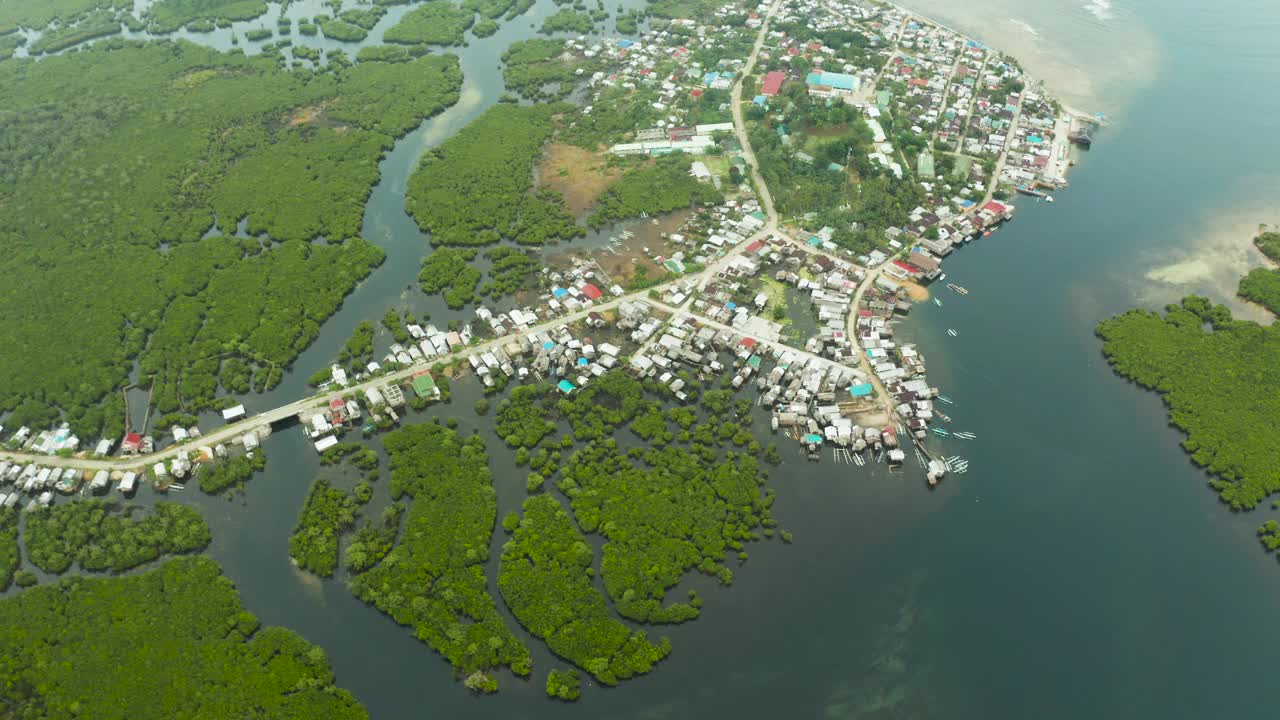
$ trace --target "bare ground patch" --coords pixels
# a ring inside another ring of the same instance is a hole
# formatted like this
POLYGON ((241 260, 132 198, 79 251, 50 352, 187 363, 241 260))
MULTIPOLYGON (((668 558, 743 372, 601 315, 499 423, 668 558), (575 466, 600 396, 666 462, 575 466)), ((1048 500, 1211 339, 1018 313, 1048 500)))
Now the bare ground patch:
POLYGON ((604 153, 560 143, 550 143, 545 148, 536 169, 537 186, 557 191, 564 197, 568 210, 576 217, 581 217, 595 202, 611 183, 623 174, 622 170, 608 167, 604 153))
POLYGON ((344 133, 349 129, 345 124, 331 119, 327 114, 328 102, 318 105, 304 106, 293 109, 283 120, 288 127, 293 128, 305 125, 328 128, 340 134, 344 133))
POLYGON ((924 286, 911 280, 897 281, 900 286, 904 288, 910 299, 914 302, 924 302, 929 300, 931 296, 930 291, 924 286))
POLYGON ((571 264, 576 260, 593 260, 608 277, 610 282, 625 286, 641 273, 648 278, 659 277, 668 271, 653 260, 658 256, 667 256, 681 248, 670 244, 664 236, 679 229, 692 214, 691 210, 681 210, 656 218, 629 224, 631 236, 605 248, 565 247, 561 252, 551 252, 543 257, 549 267, 563 267, 571 264))
POLYGON ((318 106, 309 106, 297 108, 288 116, 287 123, 288 127, 294 127, 315 122, 322 112, 322 108, 318 106))

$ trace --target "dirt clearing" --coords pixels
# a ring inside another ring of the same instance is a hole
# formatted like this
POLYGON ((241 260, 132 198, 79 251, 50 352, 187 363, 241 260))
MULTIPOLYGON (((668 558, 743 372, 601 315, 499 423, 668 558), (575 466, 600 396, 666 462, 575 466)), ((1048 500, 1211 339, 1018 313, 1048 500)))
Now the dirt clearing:
POLYGON ((580 147, 557 143, 551 143, 546 146, 537 167, 537 187, 558 191, 564 197, 568 210, 576 217, 580 217, 589 209, 610 184, 623 174, 620 169, 608 167, 604 153, 590 151, 580 147))

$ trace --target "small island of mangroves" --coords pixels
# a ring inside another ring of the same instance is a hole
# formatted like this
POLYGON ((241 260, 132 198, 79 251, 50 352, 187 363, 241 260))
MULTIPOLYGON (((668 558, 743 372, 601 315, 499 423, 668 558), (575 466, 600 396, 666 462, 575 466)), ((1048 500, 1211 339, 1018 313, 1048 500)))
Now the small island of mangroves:
MULTIPOLYGON (((1105 355, 1115 372, 1161 395, 1168 410, 1170 424, 1186 434, 1182 444, 1193 462, 1210 473, 1209 484, 1232 511, 1259 511, 1267 497, 1280 492, 1280 396, 1271 390, 1280 386, 1280 325, 1234 319, 1229 308, 1199 296, 1189 296, 1165 308, 1163 314, 1138 308, 1101 322, 1097 327, 1105 355)), ((1280 308, 1280 270, 1259 267, 1250 271, 1240 282, 1237 294, 1276 313, 1280 308)), ((1255 237, 1255 245, 1271 261, 1280 260, 1280 233, 1264 232, 1255 237)), ((1275 519, 1268 519, 1259 528, 1260 541, 1268 552, 1278 548, 1275 519)), ((1280 502, 1273 502, 1270 510, 1280 509, 1280 502)))

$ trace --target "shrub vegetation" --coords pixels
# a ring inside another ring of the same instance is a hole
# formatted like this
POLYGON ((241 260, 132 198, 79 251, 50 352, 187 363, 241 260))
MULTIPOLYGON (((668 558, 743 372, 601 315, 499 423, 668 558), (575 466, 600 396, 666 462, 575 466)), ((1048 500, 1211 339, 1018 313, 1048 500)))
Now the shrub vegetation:
POLYGON ((1178 305, 1167 306, 1164 315, 1146 310, 1132 310, 1099 323, 1096 333, 1104 340, 1103 352, 1117 373, 1161 394, 1169 411, 1170 423, 1188 435, 1182 443, 1194 462, 1216 477, 1209 482, 1224 502, 1237 510, 1253 509, 1268 495, 1280 491, 1280 399, 1274 392, 1263 392, 1259 389, 1280 387, 1280 325, 1261 326, 1249 321, 1234 320, 1226 306, 1212 305, 1206 297, 1188 296, 1178 305))
POLYGON ((483 442, 478 435, 462 440, 456 432, 432 423, 404 427, 385 436, 384 444, 389 454, 393 498, 410 497, 398 543, 380 563, 353 579, 351 589, 359 597, 414 630, 416 636, 436 649, 459 671, 469 676, 481 675, 472 685, 483 692, 497 687, 487 672, 505 665, 522 677, 531 671, 531 654, 505 625, 488 590, 484 570, 497 513, 496 500, 483 442))
POLYGON ((381 250, 359 238, 365 200, 378 176, 378 162, 395 138, 456 101, 461 79, 457 58, 428 56, 406 63, 365 63, 317 72, 283 70, 279 56, 223 54, 185 42, 134 43, 111 39, 83 51, 36 60, 16 59, 0 63, 0 225, 0 273, 14 280, 0 285, 5 345, 0 350, 0 412, 14 411, 5 424, 46 426, 60 409, 80 437, 118 436, 123 432, 121 389, 137 360, 160 413, 211 408, 223 369, 232 369, 232 383, 260 390, 273 386, 357 282, 384 258, 381 250), (250 235, 267 234, 274 242, 228 236, 242 219, 250 235), (59 362, 31 362, 32 356, 57 357, 59 362), (215 223, 225 234, 205 237, 215 223))
POLYGON ((604 597, 593 585, 589 574, 594 553, 558 500, 544 494, 531 497, 524 502, 522 519, 512 538, 503 548, 498 583, 501 594, 517 619, 535 636, 544 640, 552 652, 589 672, 602 684, 613 685, 622 679, 645 673, 670 652, 670 643, 665 637, 659 645, 651 644, 643 631, 634 632, 612 616, 604 597))
POLYGON ((325 478, 317 478, 313 483, 289 542, 289 555, 299 567, 322 577, 331 577, 338 564, 338 546, 340 535, 354 525, 358 506, 355 500, 347 493, 331 486, 325 478))
POLYGON ((47 573, 60 574, 76 563, 84 570, 121 572, 168 554, 186 553, 204 549, 212 541, 208 527, 197 511, 187 506, 159 501, 152 511, 138 516, 137 508, 128 508, 104 500, 85 500, 55 506, 28 516, 23 534, 23 543, 30 562, 47 573))
POLYGON ((0 642, 0 686, 5 687, 6 713, 13 718, 124 718, 164 720, 175 717, 228 718, 268 717, 283 720, 367 720, 368 715, 350 693, 337 687, 325 653, 285 628, 261 628, 257 619, 243 608, 234 587, 211 559, 195 557, 176 559, 144 574, 120 578, 72 579, 30 590, 0 601, 0 642))
POLYGON ((467 7, 444 0, 431 0, 416 7, 404 16, 397 24, 386 31, 383 38, 385 42, 403 44, 420 44, 459 45, 463 44, 465 31, 470 28, 475 18, 475 11, 467 7))
POLYGON ((435 245, 488 245, 507 238, 526 245, 541 245, 550 241, 581 236, 585 231, 575 224, 558 193, 543 191, 531 194, 534 161, 541 155, 541 148, 552 131, 552 117, 558 106, 520 106, 502 103, 487 110, 483 115, 438 147, 427 153, 409 180, 406 199, 407 209, 435 245))

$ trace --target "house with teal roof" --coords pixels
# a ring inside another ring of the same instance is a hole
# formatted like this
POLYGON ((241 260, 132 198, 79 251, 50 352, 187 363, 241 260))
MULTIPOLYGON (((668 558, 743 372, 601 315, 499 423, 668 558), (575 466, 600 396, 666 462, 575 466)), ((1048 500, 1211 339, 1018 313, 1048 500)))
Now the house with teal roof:
POLYGON ((809 95, 828 98, 849 95, 857 92, 861 84, 860 79, 856 76, 843 73, 819 71, 810 72, 806 79, 809 95))

